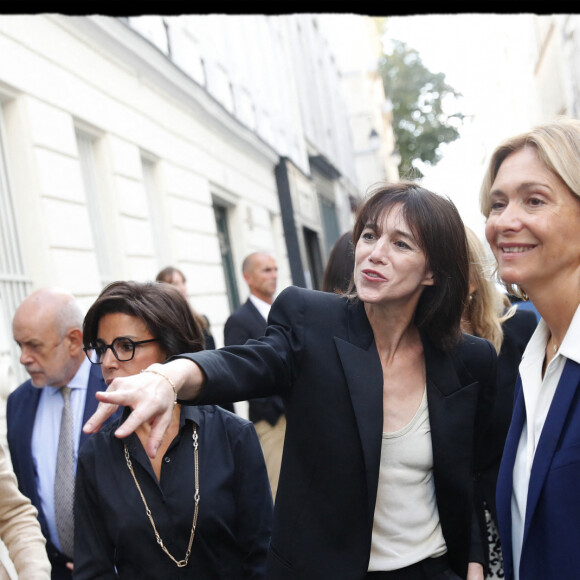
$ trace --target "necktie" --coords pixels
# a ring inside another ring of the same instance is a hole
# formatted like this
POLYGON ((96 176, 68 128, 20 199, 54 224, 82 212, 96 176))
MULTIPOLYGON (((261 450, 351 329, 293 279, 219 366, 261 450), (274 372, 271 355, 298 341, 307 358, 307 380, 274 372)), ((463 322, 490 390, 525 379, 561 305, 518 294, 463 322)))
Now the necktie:
POLYGON ((73 515, 74 491, 74 459, 73 436, 73 420, 70 399, 71 387, 62 387, 60 391, 64 400, 64 404, 62 412, 56 467, 54 496, 55 502, 55 520, 62 551, 72 559, 73 553, 74 524, 73 515))

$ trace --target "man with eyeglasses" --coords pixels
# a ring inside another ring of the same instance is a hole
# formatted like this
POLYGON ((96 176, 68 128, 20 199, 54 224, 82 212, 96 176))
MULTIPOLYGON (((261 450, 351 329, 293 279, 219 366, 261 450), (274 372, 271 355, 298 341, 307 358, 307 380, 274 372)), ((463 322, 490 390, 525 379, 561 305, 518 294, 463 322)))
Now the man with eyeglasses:
POLYGON ((46 547, 52 566, 52 580, 72 579, 73 557, 72 549, 73 523, 72 515, 65 517, 73 499, 64 474, 67 468, 58 449, 65 446, 69 459, 68 468, 72 473, 74 490, 74 472, 79 448, 87 437, 81 430, 82 425, 95 411, 98 403, 94 392, 106 389, 100 366, 90 364, 83 351, 82 332, 83 313, 74 297, 69 293, 56 288, 44 288, 34 292, 19 305, 13 320, 13 336, 21 350, 20 360, 31 377, 10 394, 7 405, 7 437, 13 465, 20 489, 31 501, 38 510, 38 519, 47 542, 46 547), (61 442, 61 437, 70 441, 67 445, 61 442), (66 431, 64 423, 72 426, 66 431))

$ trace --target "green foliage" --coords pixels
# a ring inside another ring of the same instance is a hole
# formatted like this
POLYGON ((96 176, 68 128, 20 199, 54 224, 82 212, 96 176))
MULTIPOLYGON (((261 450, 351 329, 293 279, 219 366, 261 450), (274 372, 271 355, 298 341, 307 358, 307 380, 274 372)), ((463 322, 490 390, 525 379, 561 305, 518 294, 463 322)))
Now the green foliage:
POLYGON ((459 112, 448 114, 444 109, 443 101, 462 96, 446 83, 444 73, 433 73, 426 68, 416 50, 409 47, 403 41, 393 40, 391 53, 381 56, 380 69, 386 96, 393 104, 393 128, 401 158, 400 177, 413 179, 422 177, 421 171, 412 163, 417 159, 434 166, 441 158, 438 145, 452 142, 460 136, 458 130, 465 116, 459 112))

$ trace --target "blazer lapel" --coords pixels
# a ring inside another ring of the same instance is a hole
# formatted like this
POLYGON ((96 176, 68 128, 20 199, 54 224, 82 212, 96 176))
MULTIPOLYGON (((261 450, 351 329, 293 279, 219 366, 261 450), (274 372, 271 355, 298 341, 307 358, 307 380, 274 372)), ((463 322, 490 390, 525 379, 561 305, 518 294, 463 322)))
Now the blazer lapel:
POLYGON ((383 384, 382 369, 371 328, 365 313, 363 302, 357 301, 349 306, 348 322, 350 342, 337 337, 334 338, 338 353, 346 378, 357 424, 366 468, 368 499, 368 515, 371 522, 374 512, 377 489, 381 450, 383 416, 382 397, 383 384))
POLYGON ((32 466, 32 437, 36 414, 40 398, 42 392, 41 388, 34 387, 30 381, 29 386, 29 394, 26 395, 25 404, 21 406, 21 415, 19 418, 19 425, 22 430, 22 434, 21 435, 24 448, 26 452, 25 456, 29 458, 32 466))
POLYGON ((434 475, 436 479, 444 475, 439 470, 448 464, 449 450, 454 450, 454 454, 463 453, 463 446, 469 444, 468 440, 463 441, 458 440, 455 420, 465 415, 460 402, 456 397, 451 396, 461 389, 461 384, 451 357, 433 346, 431 342, 422 334, 426 373, 426 385, 433 454, 434 475))
POLYGON ((260 336, 264 333, 267 326, 267 322, 250 299, 248 298, 246 304, 247 311, 251 320, 252 320, 256 330, 254 332, 260 336))
POLYGON ((524 530, 524 543, 537 502, 559 441, 572 401, 580 382, 580 365, 569 358, 566 363, 559 382, 542 431, 535 454, 531 472, 528 492, 524 530))
MULTIPOLYGON (((83 418, 83 426, 97 409, 98 403, 95 394, 98 391, 105 391, 107 387, 102 375, 101 367, 97 365, 91 365, 91 366, 87 388, 83 418)), ((84 443, 88 436, 81 428, 81 433, 79 443, 79 448, 84 443)), ((115 415, 118 415, 120 411, 118 410, 115 415)))

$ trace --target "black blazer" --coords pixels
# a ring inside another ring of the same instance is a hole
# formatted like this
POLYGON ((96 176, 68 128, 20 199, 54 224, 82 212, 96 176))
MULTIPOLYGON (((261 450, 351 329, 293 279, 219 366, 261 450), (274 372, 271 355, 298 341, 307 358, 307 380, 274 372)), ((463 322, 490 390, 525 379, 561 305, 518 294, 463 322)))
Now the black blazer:
MULTIPOLYGON (((228 318, 224 327, 224 346, 243 345, 250 339, 258 339, 266 333, 267 322, 254 305, 249 299, 242 305, 228 318)), ((270 425, 275 425, 284 411, 283 399, 278 394, 269 397, 259 398, 248 401, 249 419, 255 423, 265 419, 270 425)))
MULTIPOLYGON (((372 331, 361 301, 351 302, 338 295, 289 287, 282 292, 271 309, 266 336, 243 345, 186 355, 200 365, 208 381, 196 403, 212 401, 239 400, 276 393, 284 396, 287 424, 280 479, 276 498, 273 532, 268 558, 268 578, 302 580, 360 580, 367 574, 380 461, 383 420, 383 374, 372 331)), ((473 480, 474 447, 479 418, 488 414, 494 387, 496 356, 490 342, 466 335, 458 347, 446 355, 424 338, 427 379, 427 394, 433 446, 435 489, 442 529, 452 568, 464 578, 469 560, 484 562, 480 533, 474 513, 473 480)))
POLYGON ((477 476, 478 483, 477 488, 483 512, 483 501, 487 504, 495 522, 497 522, 496 501, 496 486, 501 459, 512 415, 514 395, 514 390, 521 358, 529 340, 537 327, 537 319, 533 311, 517 309, 514 315, 503 323, 504 338, 497 362, 497 382, 496 397, 488 428, 483 437, 485 444, 481 446, 480 465, 477 476))

